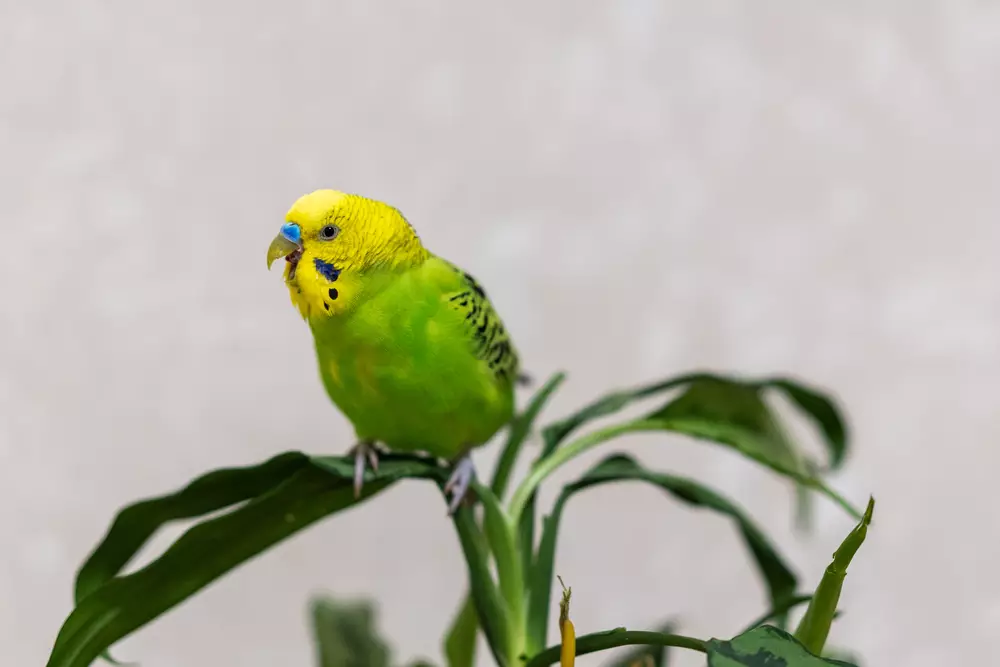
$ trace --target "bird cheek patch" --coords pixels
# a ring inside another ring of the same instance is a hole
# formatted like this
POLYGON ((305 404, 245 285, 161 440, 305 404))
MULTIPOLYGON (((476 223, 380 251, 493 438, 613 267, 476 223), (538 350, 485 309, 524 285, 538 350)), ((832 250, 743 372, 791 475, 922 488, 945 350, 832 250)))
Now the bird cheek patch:
POLYGON ((330 282, 335 282, 339 277, 341 270, 337 268, 332 264, 321 259, 315 257, 314 262, 317 272, 330 282))

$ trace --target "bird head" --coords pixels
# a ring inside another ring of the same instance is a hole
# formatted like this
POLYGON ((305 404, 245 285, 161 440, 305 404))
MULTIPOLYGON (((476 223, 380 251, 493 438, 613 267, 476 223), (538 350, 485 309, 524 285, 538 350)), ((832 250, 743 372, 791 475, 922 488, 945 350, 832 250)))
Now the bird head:
POLYGON ((268 248, 267 257, 268 268, 280 257, 286 258, 285 276, 293 301, 305 317, 331 315, 344 312, 357 302, 366 288, 368 273, 405 268, 421 263, 428 255, 413 229, 398 210, 381 202, 332 190, 318 190, 298 198, 286 215, 284 223, 268 248))

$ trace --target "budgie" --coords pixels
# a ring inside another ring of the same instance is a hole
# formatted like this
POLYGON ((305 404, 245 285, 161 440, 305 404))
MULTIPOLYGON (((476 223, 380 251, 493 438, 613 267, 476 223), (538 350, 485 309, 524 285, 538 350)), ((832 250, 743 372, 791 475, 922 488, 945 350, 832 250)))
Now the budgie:
POLYGON ((412 226, 395 207, 357 195, 326 189, 303 195, 293 204, 267 252, 268 269, 280 257, 286 258, 284 276, 292 301, 312 330, 320 377, 330 399, 352 423, 358 440, 349 452, 354 458, 354 492, 360 496, 366 464, 377 470, 379 450, 426 453, 448 461, 452 467, 445 489, 452 514, 466 497, 475 473, 469 452, 487 441, 513 417, 515 384, 523 380, 514 343, 481 285, 468 273, 426 249, 412 226))

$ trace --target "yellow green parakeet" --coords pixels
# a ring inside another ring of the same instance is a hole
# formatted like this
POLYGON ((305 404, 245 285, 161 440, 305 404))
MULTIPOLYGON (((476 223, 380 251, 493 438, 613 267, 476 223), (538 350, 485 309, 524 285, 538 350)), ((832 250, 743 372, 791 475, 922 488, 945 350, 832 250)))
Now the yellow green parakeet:
POLYGON ((325 189, 302 196, 292 206, 267 252, 268 268, 277 258, 286 257, 285 278, 291 299, 312 330, 321 380, 331 400, 353 424, 359 441, 355 448, 355 493, 360 494, 366 459, 373 468, 378 463, 376 444, 397 451, 422 451, 455 464, 445 491, 452 495, 448 511, 453 512, 463 499, 474 474, 469 452, 488 441, 513 415, 515 382, 520 378, 518 355, 504 326, 483 289, 472 276, 427 250, 402 214, 391 206, 361 196, 325 189))

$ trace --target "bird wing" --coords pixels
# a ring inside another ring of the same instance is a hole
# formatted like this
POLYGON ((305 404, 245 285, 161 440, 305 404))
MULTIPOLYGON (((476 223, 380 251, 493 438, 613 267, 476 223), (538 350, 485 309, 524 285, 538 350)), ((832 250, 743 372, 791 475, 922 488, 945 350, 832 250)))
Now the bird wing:
POLYGON ((442 298, 448 311, 455 313, 460 328, 468 338, 473 353, 485 364, 498 380, 509 383, 520 379, 519 372, 519 358, 510 336, 481 284, 470 274, 443 260, 436 258, 444 264, 450 275, 444 276, 442 298))

